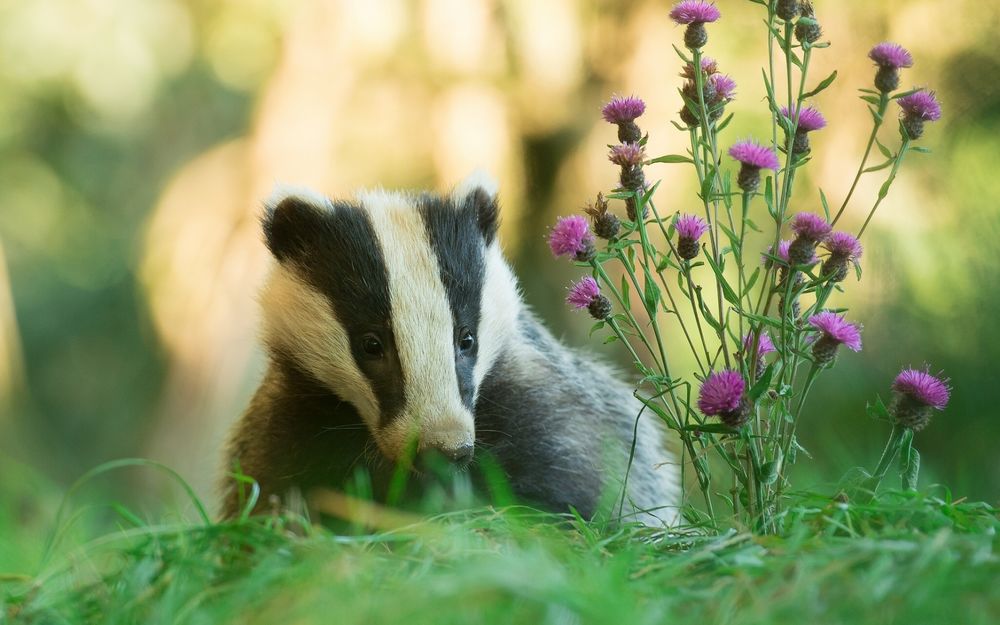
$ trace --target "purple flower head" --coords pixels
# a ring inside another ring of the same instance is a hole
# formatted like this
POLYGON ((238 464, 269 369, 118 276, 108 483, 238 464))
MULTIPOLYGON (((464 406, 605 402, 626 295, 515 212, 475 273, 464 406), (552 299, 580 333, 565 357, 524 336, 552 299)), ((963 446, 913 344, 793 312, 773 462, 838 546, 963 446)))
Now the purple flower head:
POLYGON ((791 228, 797 236, 803 238, 818 242, 824 240, 830 233, 832 228, 824 218, 812 213, 797 213, 792 222, 791 228))
POLYGON ((705 220, 695 215, 687 214, 679 216, 676 220, 674 225, 679 237, 696 241, 702 237, 709 229, 708 225, 705 220))
POLYGON ((575 215, 573 216, 559 218, 550 233, 548 243, 553 254, 557 256, 577 256, 586 252, 593 247, 593 238, 587 221, 583 216, 575 215))
POLYGON ((904 48, 897 44, 889 42, 884 42, 876 45, 869 52, 868 57, 878 65, 884 67, 892 69, 907 68, 912 67, 913 61, 911 54, 904 48))
POLYGON ((731 157, 745 165, 759 169, 768 169, 777 170, 780 165, 778 158, 774 151, 752 140, 744 140, 733 145, 728 152, 731 157))
MULTIPOLYGON (((718 72, 718 65, 716 61, 709 57, 702 57, 701 62, 701 67, 704 74, 710 76, 718 72)), ((690 80, 695 80, 695 76, 693 63, 688 62, 685 66, 681 76, 690 80)))
POLYGON ((594 278, 587 276, 582 279, 578 282, 572 285, 566 300, 570 305, 577 309, 581 309, 588 308, 593 300, 597 299, 601 294, 600 289, 594 278))
POLYGON ((678 24, 683 25, 698 23, 710 23, 716 21, 721 17, 721 13, 717 7, 713 4, 702 0, 684 0, 674 5, 669 14, 670 18, 678 24))
POLYGON ((702 413, 708 416, 717 416, 737 411, 741 405, 745 388, 745 383, 741 374, 737 371, 727 369, 720 372, 715 372, 709 375, 702 384, 699 395, 698 406, 702 413))
POLYGON ((922 405, 939 410, 944 409, 950 398, 950 388, 947 383, 947 379, 941 379, 932 375, 927 372, 914 369, 905 369, 895 379, 892 385, 892 390, 922 405))
POLYGON ((898 99, 897 102, 903 111, 906 117, 916 118, 925 121, 936 121, 940 119, 941 115, 941 107, 932 91, 921 90, 904 97, 898 99))
POLYGON ((645 158, 644 148, 637 143, 622 143, 612 147, 609 153, 609 161, 622 167, 631 168, 642 164, 645 158))
POLYGON ((780 240, 778 246, 777 254, 773 252, 773 245, 768 247, 767 253, 761 255, 762 263, 767 266, 774 260, 769 256, 777 256, 782 261, 787 264, 789 263, 789 251, 791 244, 791 240, 780 240))
POLYGON ((863 249, 858 240, 852 235, 848 233, 839 231, 831 234, 827 239, 824 245, 831 255, 836 256, 850 260, 854 260, 861 257, 863 249))
POLYGON ((860 351, 862 347, 859 327, 846 321, 843 317, 829 311, 823 311, 809 318, 809 324, 821 331, 823 336, 820 338, 838 345, 842 344, 856 352, 860 351))
MULTIPOLYGON (((798 124, 797 128, 799 132, 810 132, 824 128, 827 123, 824 117, 818 110, 813 107, 804 107, 799 114, 798 124)), ((790 110, 787 106, 783 106, 781 110, 783 116, 790 120, 794 119, 795 109, 790 110)))
POLYGON ((633 96, 624 97, 618 96, 613 96, 609 102, 602 109, 602 116, 607 122, 615 124, 623 124, 632 122, 643 114, 645 110, 645 103, 640 98, 633 96))
POLYGON ((736 84, 735 80, 731 77, 727 75, 717 73, 709 76, 708 81, 709 85, 714 88, 718 100, 728 101, 732 100, 735 94, 736 84))
MULTIPOLYGON (((762 332, 758 340, 758 356, 762 357, 777 351, 772 341, 766 332, 762 332)), ((743 346, 744 352, 748 353, 752 350, 753 344, 753 333, 748 333, 743 339, 743 346)))

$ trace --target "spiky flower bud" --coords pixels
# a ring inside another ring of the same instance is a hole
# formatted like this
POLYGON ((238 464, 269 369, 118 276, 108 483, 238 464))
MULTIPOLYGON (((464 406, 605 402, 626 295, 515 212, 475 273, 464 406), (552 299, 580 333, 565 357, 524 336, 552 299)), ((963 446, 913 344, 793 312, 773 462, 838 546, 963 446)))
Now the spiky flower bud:
POLYGON ((801 43, 806 44, 810 44, 814 43, 820 39, 822 35, 822 30, 814 12, 811 2, 804 0, 801 5, 801 16, 797 22, 794 31, 797 40, 801 43))
POLYGON ((799 4, 798 0, 777 0, 775 7, 775 14, 780 18, 786 21, 791 21, 799 14, 799 4))
POLYGON ((947 379, 942 379, 929 374, 929 372, 912 369, 905 369, 897 376, 892 385, 893 398, 889 411, 897 424, 917 431, 922 430, 929 422, 933 410, 943 410, 950 398, 950 389, 947 379))
POLYGON ((602 193, 598 193, 595 203, 585 208, 584 212, 591 216, 594 232, 599 237, 606 240, 614 240, 620 229, 620 221, 617 216, 610 212, 608 203, 602 193))

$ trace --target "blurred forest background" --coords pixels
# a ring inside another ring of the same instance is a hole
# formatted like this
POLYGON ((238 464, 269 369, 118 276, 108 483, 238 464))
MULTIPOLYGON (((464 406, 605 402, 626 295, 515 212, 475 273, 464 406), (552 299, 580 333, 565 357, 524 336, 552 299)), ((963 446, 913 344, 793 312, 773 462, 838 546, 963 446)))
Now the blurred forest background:
MULTIPOLYGON (((680 107, 678 61, 671 47, 683 33, 668 20, 666 1, 482 0, 0 0, 0 494, 29 473, 63 486, 105 459, 141 455, 166 462, 210 497, 226 428, 244 406, 264 367, 256 341, 255 294, 269 264, 257 227, 261 202, 275 181, 311 185, 337 197, 364 186, 449 188, 477 166, 500 179, 504 214, 502 237, 531 303, 570 344, 587 346, 590 322, 563 306, 563 287, 578 271, 550 259, 543 240, 549 223, 615 185, 616 173, 604 156, 615 130, 600 120, 599 107, 612 93, 639 94, 649 105, 641 126, 650 133, 650 156, 683 152, 687 137, 670 125, 680 107)), ((971 0, 884 0, 880 2, 819 0, 816 11, 832 47, 814 54, 813 84, 837 68, 840 79, 817 99, 831 126, 813 136, 814 160, 798 179, 796 210, 820 211, 816 184, 838 205, 846 192, 871 125, 856 88, 870 86, 874 71, 865 53, 886 38, 910 48, 918 64, 903 73, 903 86, 931 86, 943 102, 945 115, 921 140, 934 154, 913 154, 868 233, 860 285, 851 277, 841 299, 865 325, 865 351, 849 355, 813 389, 801 434, 815 461, 799 463, 806 480, 833 482, 851 466, 874 464, 888 429, 865 415, 865 403, 886 390, 901 365, 930 363, 954 378, 954 402, 916 439, 924 460, 923 481, 946 483, 957 495, 997 502, 1000 472, 994 444, 1000 432, 995 390, 1000 352, 1000 175, 1000 52, 1000 3, 971 0)), ((762 8, 746 0, 718 0, 724 19, 712 28, 707 52, 740 84, 726 141, 769 133, 760 70, 766 58, 762 8)), ((696 179, 686 166, 651 166, 646 177, 662 180, 659 203, 671 211, 692 209, 696 179)), ((847 223, 857 228, 883 179, 884 172, 864 178, 847 223)), ((123 496, 155 501, 163 484, 128 479, 114 485, 123 496)), ((899 144, 891 123, 883 140, 899 144)))

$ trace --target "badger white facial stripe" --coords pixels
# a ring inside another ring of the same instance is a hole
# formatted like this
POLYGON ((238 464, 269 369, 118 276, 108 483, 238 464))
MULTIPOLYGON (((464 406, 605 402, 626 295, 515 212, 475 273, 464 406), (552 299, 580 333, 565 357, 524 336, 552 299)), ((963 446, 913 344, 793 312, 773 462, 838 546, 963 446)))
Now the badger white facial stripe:
POLYGON ((462 338, 458 335, 466 331, 473 335, 472 347, 466 351, 456 349, 454 356, 454 369, 462 401, 470 411, 474 408, 475 388, 473 373, 477 361, 481 298, 484 275, 484 245, 478 222, 479 208, 477 201, 491 201, 480 192, 458 199, 448 201, 431 195, 420 199, 419 210, 430 242, 437 259, 440 279, 446 291, 451 311, 456 342, 462 338))
POLYGON ((455 329, 450 299, 441 278, 441 269, 422 217, 415 205, 420 200, 412 196, 383 192, 370 192, 359 195, 357 199, 364 205, 380 243, 387 271, 392 309, 392 327, 404 380, 405 408, 395 419, 384 422, 377 437, 385 447, 401 450, 412 436, 419 435, 421 446, 453 447, 472 443, 474 439, 474 424, 471 410, 463 401, 456 375, 442 376, 442 372, 455 372, 455 329))

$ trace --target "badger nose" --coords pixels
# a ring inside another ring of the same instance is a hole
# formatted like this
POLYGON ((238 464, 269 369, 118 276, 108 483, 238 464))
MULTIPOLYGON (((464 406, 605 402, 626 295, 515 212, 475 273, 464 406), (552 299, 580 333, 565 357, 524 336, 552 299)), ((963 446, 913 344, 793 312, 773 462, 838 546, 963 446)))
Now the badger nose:
POLYGON ((471 444, 466 444, 453 448, 442 449, 442 453, 454 463, 464 466, 471 462, 474 456, 474 446, 471 444))
POLYGON ((422 465, 429 468, 444 461, 449 464, 454 468, 463 469, 474 459, 474 446, 471 444, 461 444, 457 446, 439 445, 422 449, 419 453, 419 460, 422 465))

